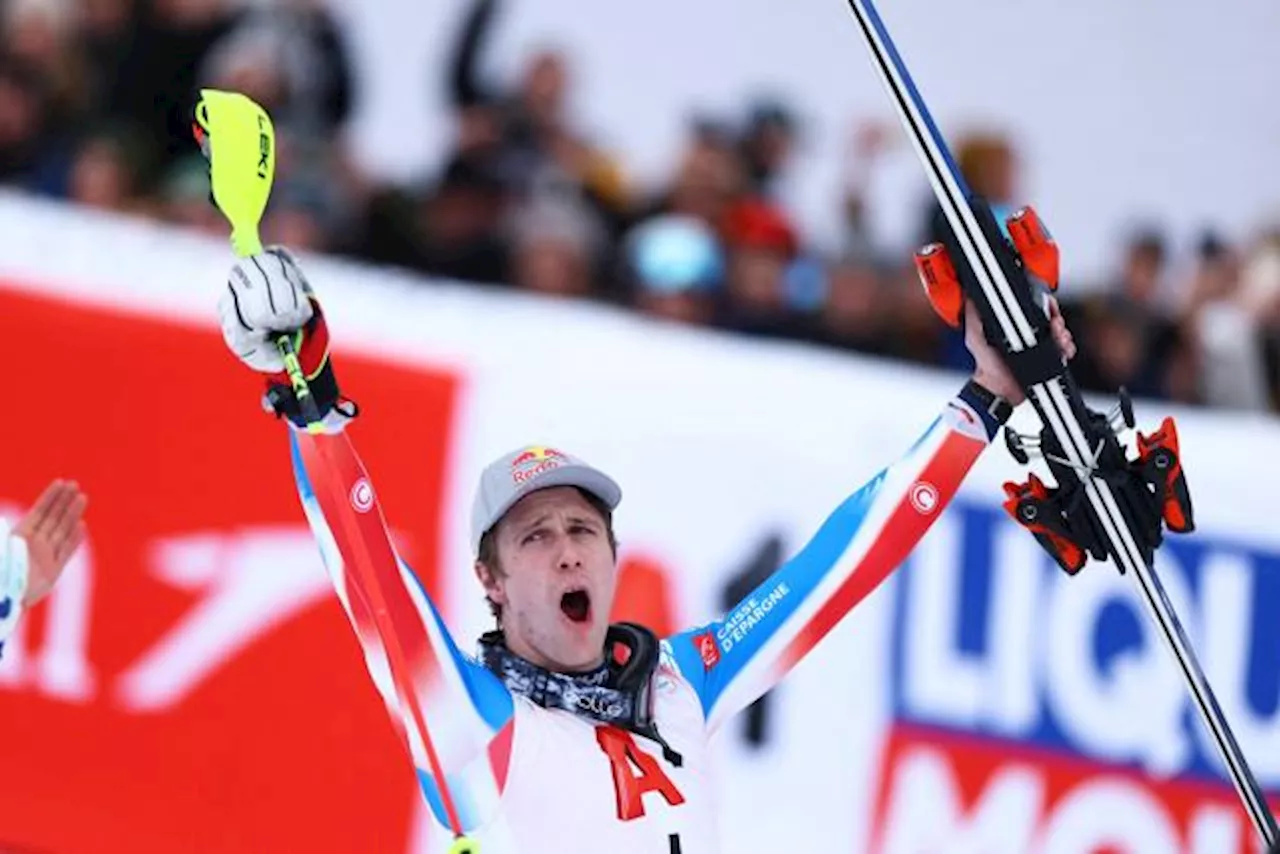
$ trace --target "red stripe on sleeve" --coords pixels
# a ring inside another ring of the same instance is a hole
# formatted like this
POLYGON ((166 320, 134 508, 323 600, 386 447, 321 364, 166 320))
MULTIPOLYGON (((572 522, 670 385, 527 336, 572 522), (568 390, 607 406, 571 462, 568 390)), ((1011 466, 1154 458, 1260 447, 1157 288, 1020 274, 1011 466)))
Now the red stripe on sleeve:
POLYGON ((858 566, 791 641, 781 655, 777 665, 784 672, 789 671, 854 607, 882 583, 913 549, 952 498, 969 469, 987 444, 952 430, 918 478, 909 486, 858 566))

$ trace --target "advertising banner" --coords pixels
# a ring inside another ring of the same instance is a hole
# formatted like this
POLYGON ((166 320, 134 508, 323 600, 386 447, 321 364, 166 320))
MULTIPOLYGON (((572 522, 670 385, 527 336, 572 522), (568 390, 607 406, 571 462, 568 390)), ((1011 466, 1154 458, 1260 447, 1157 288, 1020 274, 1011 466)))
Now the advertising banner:
MULTIPOLYGON (((232 259, 225 244, 0 196, 0 364, 5 365, 5 431, 0 447, 0 513, 14 519, 53 477, 77 478, 90 496, 88 541, 52 596, 26 616, 0 663, 0 850, 19 852, 444 852, 448 837, 430 825, 409 764, 365 669, 292 489, 286 428, 260 407, 261 383, 224 351, 214 305, 232 259)), ((1201 854, 1257 851, 1250 827, 1170 657, 1128 579, 1104 564, 1068 579, 1000 509, 1001 483, 1022 474, 997 442, 911 556, 770 693, 727 724, 715 738, 723 850, 978 854, 1201 854)), ((340 384, 362 407, 351 434, 375 483, 396 539, 465 650, 491 623, 467 553, 467 520, 474 482, 483 464, 518 445, 543 444, 573 452, 621 482, 619 618, 640 619, 664 634, 719 616, 799 549, 840 502, 908 449, 962 384, 965 377, 818 350, 664 326, 607 309, 479 290, 320 259, 302 259, 331 319, 340 384)), ((1165 544, 1157 567, 1246 753, 1268 791, 1280 791, 1280 554, 1271 484, 1280 482, 1276 420, 1137 403, 1140 426, 1175 414, 1200 530, 1165 544)))

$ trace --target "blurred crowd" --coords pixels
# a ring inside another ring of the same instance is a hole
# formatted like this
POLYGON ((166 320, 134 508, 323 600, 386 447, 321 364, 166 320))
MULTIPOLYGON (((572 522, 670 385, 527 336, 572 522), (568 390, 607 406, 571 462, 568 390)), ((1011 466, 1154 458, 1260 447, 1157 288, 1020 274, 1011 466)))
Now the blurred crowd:
MULTIPOLYGON (((552 49, 533 54, 512 80, 489 79, 486 46, 503 17, 501 0, 468 0, 446 61, 424 84, 444 88, 453 112, 452 148, 430 175, 402 186, 374 181, 354 166, 342 132, 352 113, 360 69, 324 0, 284 0, 248 5, 232 0, 0 0, 0 183, 79 204, 225 234, 225 223, 209 203, 207 168, 189 132, 193 94, 201 85, 243 91, 268 108, 277 124, 280 169, 263 233, 270 241, 418 271, 431 276, 627 306, 651 316, 748 335, 796 340, 882 357, 957 368, 970 366, 959 337, 933 316, 908 252, 875 245, 866 190, 884 152, 889 131, 868 123, 851 134, 842 187, 840 246, 817 247, 801 233, 777 189, 796 155, 801 122, 787 103, 765 99, 743 105, 740 116, 694 115, 676 169, 658 186, 636 186, 616 156, 599 146, 568 112, 576 74, 570 54, 552 49)), ((1065 313, 1081 347, 1074 373, 1087 389, 1242 409, 1280 409, 1280 222, 1245 245, 1233 245, 1209 230, 1188 265, 1176 256, 1157 222, 1124 235, 1122 259, 1109 280, 1091 288, 1062 287, 1065 313)), ((1018 152, 1000 133, 976 133, 952 142, 966 180, 1000 210, 1017 200, 1018 152)), ((938 239, 947 227, 925 189, 920 200, 919 245, 938 239)))

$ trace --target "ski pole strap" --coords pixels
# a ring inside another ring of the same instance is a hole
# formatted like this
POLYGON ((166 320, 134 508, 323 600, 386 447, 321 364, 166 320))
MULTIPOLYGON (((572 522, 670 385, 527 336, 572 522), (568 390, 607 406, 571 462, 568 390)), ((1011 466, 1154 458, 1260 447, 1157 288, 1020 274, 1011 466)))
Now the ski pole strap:
POLYGON ((277 414, 288 418, 299 428, 317 432, 322 421, 342 398, 330 356, 330 338, 323 311, 317 300, 311 298, 313 314, 304 327, 292 333, 281 333, 274 338, 286 369, 266 376, 266 401, 277 414))
POLYGON ((992 439, 1012 414, 1012 406, 1006 398, 996 395, 975 380, 970 379, 960 391, 959 397, 967 404, 982 418, 988 437, 992 439))

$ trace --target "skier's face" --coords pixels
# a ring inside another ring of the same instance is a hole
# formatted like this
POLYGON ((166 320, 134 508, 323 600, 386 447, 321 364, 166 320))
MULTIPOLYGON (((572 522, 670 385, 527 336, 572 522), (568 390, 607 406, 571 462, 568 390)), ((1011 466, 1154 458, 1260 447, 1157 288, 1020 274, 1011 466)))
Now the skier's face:
POLYGON ((615 590, 616 560, 605 519, 575 487, 554 487, 533 492, 516 503, 503 518, 496 531, 499 569, 477 568, 489 596, 503 608, 501 621, 508 647, 518 655, 545 668, 562 671, 584 671, 600 664, 615 590))

